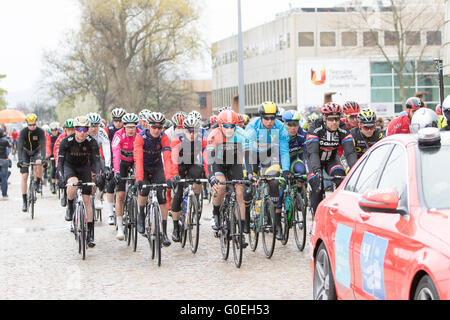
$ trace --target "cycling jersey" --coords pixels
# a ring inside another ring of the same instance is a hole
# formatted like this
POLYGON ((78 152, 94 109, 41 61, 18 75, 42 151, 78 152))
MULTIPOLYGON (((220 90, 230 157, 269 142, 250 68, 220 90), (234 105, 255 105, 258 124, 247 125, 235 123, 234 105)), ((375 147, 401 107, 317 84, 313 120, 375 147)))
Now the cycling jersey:
POLYGON ((163 132, 160 137, 154 138, 150 133, 150 129, 145 129, 145 130, 136 135, 134 146, 134 157, 136 176, 136 181, 143 181, 144 177, 144 168, 154 168, 163 166, 166 178, 170 176, 170 171, 172 166, 170 142, 168 136, 163 132))
POLYGON ((55 136, 52 134, 50 134, 46 133, 46 156, 49 157, 53 156, 54 147, 57 140, 60 135, 60 133, 59 132, 57 136, 55 136))
POLYGON ((386 136, 389 136, 395 134, 406 134, 410 133, 410 126, 411 122, 409 117, 407 113, 406 113, 393 119, 389 124, 389 125, 386 131, 386 136))
POLYGON ((257 155, 257 163, 259 163, 265 167, 277 164, 281 165, 282 171, 289 171, 290 162, 289 147, 289 134, 287 129, 282 122, 276 119, 272 128, 268 130, 262 124, 261 118, 257 118, 249 123, 245 130, 248 136, 249 144, 251 149, 256 151, 257 155))
POLYGON ((441 115, 438 116, 439 121, 438 124, 438 128, 441 129, 447 126, 447 122, 445 118, 445 116, 441 115))
POLYGON ((347 117, 343 117, 345 118, 341 118, 341 122, 344 123, 349 131, 354 128, 358 127, 359 122, 357 122, 355 126, 351 126, 348 121, 347 117))
POLYGON ((307 133, 300 127, 297 134, 289 139, 289 147, 290 163, 292 164, 295 160, 299 159, 303 161, 305 156, 306 151, 306 147, 305 145, 307 133))
POLYGON ((110 141, 108 135, 104 129, 103 128, 99 128, 96 136, 94 136, 90 135, 97 141, 100 152, 100 155, 104 158, 106 167, 112 167, 111 158, 111 150, 110 141))
POLYGON ((113 164, 115 172, 120 172, 120 162, 122 161, 129 162, 133 162, 133 158, 134 142, 137 135, 140 131, 138 129, 137 134, 131 137, 127 136, 126 131, 125 133, 125 127, 115 133, 112 143, 113 164))
POLYGON ((379 128, 375 128, 374 132, 372 136, 368 138, 362 134, 361 130, 358 126, 357 128, 353 128, 350 132, 352 135, 354 140, 355 148, 358 158, 359 159, 370 147, 383 138, 383 134, 379 128))
POLYGON ((311 126, 308 132, 306 143, 307 157, 308 167, 312 173, 322 169, 322 163, 335 159, 337 155, 337 150, 340 145, 342 145, 347 162, 350 168, 356 163, 357 157, 354 146, 352 134, 348 130, 345 124, 341 123, 337 131, 332 132, 327 129, 326 125, 322 119, 317 119, 311 126))
POLYGON ((112 144, 113 139, 117 131, 118 131, 124 128, 122 128, 116 129, 114 125, 112 124, 110 124, 104 129, 108 136, 108 137, 112 144))
POLYGON ((19 161, 29 160, 28 157, 30 155, 34 155, 40 152, 41 156, 45 158, 46 152, 46 139, 44 130, 38 127, 32 131, 26 127, 20 131, 17 148, 18 150, 18 157, 19 161))

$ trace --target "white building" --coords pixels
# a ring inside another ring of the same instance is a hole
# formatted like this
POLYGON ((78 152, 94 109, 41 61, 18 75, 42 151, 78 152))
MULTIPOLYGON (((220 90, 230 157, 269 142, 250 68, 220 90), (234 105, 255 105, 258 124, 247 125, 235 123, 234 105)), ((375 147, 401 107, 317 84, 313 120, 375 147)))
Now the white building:
MULTIPOLYGON (((442 23, 437 27, 437 20, 443 17, 443 1, 440 8, 436 0, 422 0, 421 5, 429 1, 434 5, 418 10, 417 5, 410 0, 403 14, 415 17, 409 22, 403 22, 407 32, 397 33, 394 26, 386 21, 392 20, 392 9, 385 7, 365 7, 351 6, 335 8, 297 8, 277 15, 275 20, 247 31, 243 33, 244 51, 244 76, 246 99, 246 113, 255 113, 259 104, 267 100, 275 101, 281 107, 302 109, 323 104, 324 94, 328 92, 339 92, 334 97, 334 101, 354 100, 363 105, 369 105, 375 109, 380 116, 391 116, 402 111, 402 101, 397 76, 377 46, 378 42, 392 62, 398 68, 398 42, 400 37, 408 51, 404 69, 405 94, 408 97, 419 91, 429 91, 424 99, 429 107, 434 107, 439 102, 439 91, 433 58, 439 57, 439 51, 442 44, 442 23), (363 15, 368 17, 369 24, 362 23, 363 15)), ((232 98, 238 91, 237 35, 214 43, 212 47, 213 75, 213 110, 232 104, 232 98)))

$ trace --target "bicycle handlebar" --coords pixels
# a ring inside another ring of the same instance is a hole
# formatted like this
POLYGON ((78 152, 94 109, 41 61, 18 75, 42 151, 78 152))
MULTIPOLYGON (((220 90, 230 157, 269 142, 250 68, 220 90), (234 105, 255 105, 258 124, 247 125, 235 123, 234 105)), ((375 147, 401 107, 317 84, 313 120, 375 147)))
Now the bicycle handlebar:
POLYGON ((219 184, 223 185, 238 184, 251 184, 252 182, 248 180, 232 180, 228 181, 219 181, 219 184))
POLYGON ((180 182, 181 183, 205 183, 209 181, 206 179, 181 179, 179 180, 174 181, 178 183, 180 182))
POLYGON ((149 184, 145 185, 142 185, 142 189, 147 188, 151 189, 155 189, 159 187, 168 187, 168 185, 166 184, 149 184))
POLYGON ((321 178, 325 181, 334 181, 336 179, 343 179, 347 177, 345 176, 332 176, 330 177, 323 177, 321 178))
POLYGON ((81 182, 77 182, 79 183, 74 184, 76 183, 70 184, 66 184, 66 187, 77 187, 89 186, 93 186, 97 185, 93 182, 89 182, 85 183, 81 182))

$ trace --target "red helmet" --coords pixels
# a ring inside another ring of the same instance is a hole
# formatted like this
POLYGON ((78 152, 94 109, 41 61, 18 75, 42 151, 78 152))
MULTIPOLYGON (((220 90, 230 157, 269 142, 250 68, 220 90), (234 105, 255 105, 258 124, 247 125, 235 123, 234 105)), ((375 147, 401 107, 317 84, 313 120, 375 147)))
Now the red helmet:
POLYGON ((333 102, 329 102, 322 107, 321 112, 322 114, 326 116, 331 115, 338 115, 340 116, 343 112, 342 107, 338 104, 333 102))
POLYGON ((212 115, 210 118, 211 125, 212 125, 216 124, 218 120, 218 116, 216 115, 212 115))
POLYGON ((218 122, 220 125, 227 124, 238 124, 239 122, 239 117, 237 113, 232 110, 225 110, 218 114, 218 122))
POLYGON ((438 104, 436 107, 435 111, 437 115, 442 115, 442 108, 441 104, 438 104))
POLYGON ((424 103, 417 97, 411 97, 407 99, 406 104, 406 108, 409 109, 417 110, 423 107, 424 107, 424 103))
POLYGON ((349 101, 344 104, 343 109, 345 115, 352 115, 356 116, 359 114, 360 108, 359 104, 356 102, 353 101, 349 101))

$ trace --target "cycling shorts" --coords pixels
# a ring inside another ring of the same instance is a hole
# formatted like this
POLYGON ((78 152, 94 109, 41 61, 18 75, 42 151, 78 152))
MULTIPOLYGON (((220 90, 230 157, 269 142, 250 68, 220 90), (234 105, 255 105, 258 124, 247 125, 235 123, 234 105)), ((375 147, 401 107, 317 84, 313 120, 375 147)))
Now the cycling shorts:
MULTIPOLYGON (((120 161, 120 177, 122 178, 126 178, 128 175, 128 169, 133 167, 134 162, 122 161, 120 161)), ((117 184, 117 191, 122 192, 124 192, 125 191, 126 181, 121 179, 117 184)))
MULTIPOLYGON (((79 181, 81 181, 85 183, 92 182, 92 175, 90 166, 82 166, 80 167, 76 165, 72 165, 66 162, 64 164, 64 176, 65 182, 66 184, 68 180, 73 177, 77 177, 79 181)), ((83 188, 82 186, 82 194, 85 195, 91 195, 92 187, 88 186, 84 186, 83 188)))
MULTIPOLYGON (((160 165, 155 167, 149 168, 144 168, 144 172, 143 181, 144 185, 147 184, 162 184, 166 183, 164 171, 164 167, 161 163, 160 165)), ((161 187, 157 187, 157 192, 158 204, 167 204, 165 188, 161 187)), ((150 191, 148 188, 144 188, 139 195, 146 197, 148 196, 150 191)))

